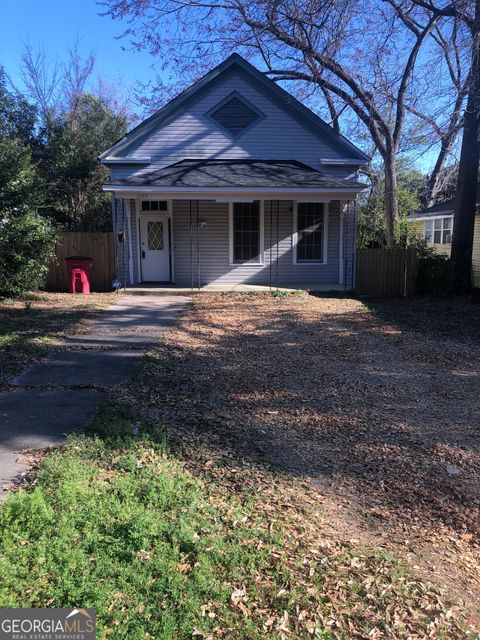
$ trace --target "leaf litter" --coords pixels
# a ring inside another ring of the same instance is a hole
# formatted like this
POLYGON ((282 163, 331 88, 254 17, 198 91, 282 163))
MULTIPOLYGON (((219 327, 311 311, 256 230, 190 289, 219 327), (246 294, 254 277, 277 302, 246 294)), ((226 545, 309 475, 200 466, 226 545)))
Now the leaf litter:
MULTIPOLYGON (((480 358, 480 333, 458 321, 479 312, 473 303, 460 301, 458 311, 437 301, 400 301, 366 304, 353 299, 235 295, 198 295, 177 326, 169 330, 159 346, 152 350, 134 384, 120 390, 115 401, 129 404, 143 421, 163 425, 164 433, 188 471, 202 479, 227 526, 236 527, 234 504, 248 505, 257 525, 279 535, 279 545, 270 552, 272 573, 281 565, 288 575, 285 585, 271 594, 271 602, 251 602, 246 585, 231 584, 230 607, 242 617, 258 617, 266 636, 344 638, 477 638, 480 603, 479 558, 480 453, 478 439, 478 382, 480 358), (298 602, 288 601, 293 592, 298 602)), ((267 573, 255 579, 265 592, 275 583, 267 573)), ((246 539, 242 544, 263 546, 261 538, 246 539)), ((205 615, 215 614, 215 605, 205 604, 205 615)), ((211 637, 223 637, 220 627, 211 637)))

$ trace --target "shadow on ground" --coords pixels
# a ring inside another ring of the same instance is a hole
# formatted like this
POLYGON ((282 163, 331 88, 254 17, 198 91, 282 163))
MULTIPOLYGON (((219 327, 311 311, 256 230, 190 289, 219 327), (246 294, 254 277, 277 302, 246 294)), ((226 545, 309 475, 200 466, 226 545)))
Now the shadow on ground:
POLYGON ((467 539, 478 533, 480 457, 478 434, 478 399, 480 352, 478 327, 471 325, 479 307, 462 300, 462 310, 452 322, 450 304, 424 300, 363 304, 355 300, 302 297, 275 300, 268 296, 202 296, 150 358, 128 400, 143 415, 163 423, 182 438, 193 440, 200 447, 232 451, 237 458, 263 464, 285 473, 310 479, 324 490, 354 497, 358 510, 383 526, 435 530, 438 526, 467 539), (468 330, 459 320, 469 317, 468 330))

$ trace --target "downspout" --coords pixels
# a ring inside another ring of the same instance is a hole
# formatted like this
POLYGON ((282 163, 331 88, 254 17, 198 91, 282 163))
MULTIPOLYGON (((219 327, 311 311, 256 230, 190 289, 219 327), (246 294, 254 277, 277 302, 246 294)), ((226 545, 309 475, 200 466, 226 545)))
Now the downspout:
POLYGON ((126 260, 125 241, 126 243, 125 232, 126 232, 125 228, 125 224, 126 206, 125 199, 123 198, 122 214, 123 240, 122 238, 123 252, 123 272, 124 282, 123 284, 124 292, 126 292, 127 285, 126 260))
POLYGON ((279 200, 277 200, 277 206, 276 235, 276 285, 277 291, 279 288, 279 220, 280 216, 279 207, 279 200))
POLYGON ((270 226, 269 233, 270 231, 269 254, 269 285, 270 291, 272 288, 272 265, 273 249, 272 245, 273 241, 273 202, 274 201, 270 200, 270 226))
POLYGON ((344 284, 345 277, 344 268, 344 209, 346 205, 344 201, 340 201, 340 218, 339 241, 339 284, 344 284))
POLYGON ((200 250, 200 229, 199 206, 199 199, 196 202, 196 222, 197 234, 196 238, 197 260, 197 270, 198 290, 202 289, 201 288, 201 281, 200 250))
POLYGON ((191 286, 191 290, 193 294, 194 284, 193 261, 193 238, 192 233, 193 235, 192 222, 192 201, 190 198, 189 203, 189 215, 190 237, 190 264, 191 286))

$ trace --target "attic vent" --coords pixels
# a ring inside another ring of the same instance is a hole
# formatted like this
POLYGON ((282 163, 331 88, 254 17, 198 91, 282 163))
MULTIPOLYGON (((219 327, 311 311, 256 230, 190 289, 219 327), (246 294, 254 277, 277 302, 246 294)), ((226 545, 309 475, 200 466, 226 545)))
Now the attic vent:
POLYGON ((238 136, 246 129, 257 120, 261 118, 261 114, 245 102, 241 97, 235 95, 230 97, 225 101, 215 108, 209 113, 210 117, 234 137, 238 136))

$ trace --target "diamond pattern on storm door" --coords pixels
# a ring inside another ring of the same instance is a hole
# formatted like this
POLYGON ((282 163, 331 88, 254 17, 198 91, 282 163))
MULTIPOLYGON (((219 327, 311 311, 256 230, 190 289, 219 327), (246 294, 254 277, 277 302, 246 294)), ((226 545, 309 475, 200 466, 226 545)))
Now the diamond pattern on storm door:
POLYGON ((148 250, 163 250, 164 245, 163 222, 155 221, 148 221, 148 250))

